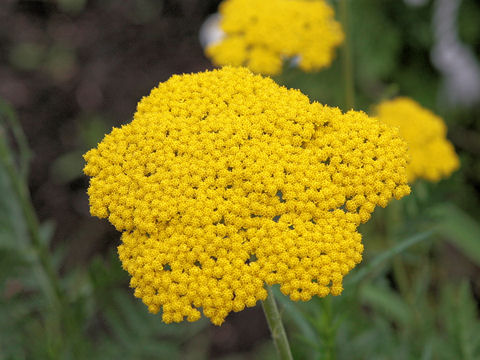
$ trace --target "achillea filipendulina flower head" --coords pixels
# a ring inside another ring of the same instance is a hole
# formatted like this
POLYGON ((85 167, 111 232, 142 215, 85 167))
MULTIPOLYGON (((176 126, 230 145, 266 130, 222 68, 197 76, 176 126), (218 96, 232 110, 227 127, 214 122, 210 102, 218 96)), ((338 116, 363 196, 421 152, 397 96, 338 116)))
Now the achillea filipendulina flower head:
POLYGON ((124 268, 132 275, 131 286, 153 314, 162 309, 165 323, 200 319, 199 308, 215 324, 220 325, 229 313, 251 307, 268 296, 263 284, 280 284, 282 292, 294 300, 308 301, 313 295, 341 294, 343 277, 360 261, 363 248, 357 226, 368 218, 376 205, 385 206, 392 197, 399 198, 409 193, 406 175, 407 145, 398 135, 398 131, 360 112, 343 113, 338 109, 311 102, 301 92, 280 87, 273 80, 252 74, 247 68, 228 68, 190 75, 172 76, 140 101, 132 122, 108 134, 98 146, 86 154, 85 174, 91 176, 89 194, 92 215, 108 219, 123 235, 118 251, 124 268))
POLYGON ((330 65, 334 56, 334 50, 343 40, 344 36, 339 23, 335 21, 333 9, 323 0, 314 1, 306 0, 225 0, 220 6, 219 10, 221 15, 220 25, 225 34, 224 39, 207 47, 206 52, 216 65, 225 65, 246 66, 255 72, 270 75, 281 73, 283 59, 299 58, 299 67, 306 71, 314 71, 330 65))
POLYGON ((422 107, 411 98, 400 97, 393 100, 385 101, 379 104, 376 108, 377 115, 380 120, 392 126, 398 127, 401 135, 408 143, 411 160, 407 168, 408 182, 412 182, 418 178, 423 178, 430 181, 436 181, 448 176, 459 167, 459 160, 456 154, 453 146, 446 138, 447 129, 442 119, 429 110, 422 107))

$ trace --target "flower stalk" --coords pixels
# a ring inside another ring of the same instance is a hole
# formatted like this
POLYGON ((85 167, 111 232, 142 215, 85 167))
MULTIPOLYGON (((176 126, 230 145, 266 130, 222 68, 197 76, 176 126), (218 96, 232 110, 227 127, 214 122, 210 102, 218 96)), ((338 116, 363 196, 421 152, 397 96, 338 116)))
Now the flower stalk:
POLYGON ((271 287, 267 286, 268 297, 263 301, 262 300, 262 305, 273 340, 278 353, 281 360, 292 360, 293 358, 291 352, 290 347, 286 333, 284 328, 279 310, 274 297, 274 294, 271 287))
POLYGON ((348 0, 340 0, 339 9, 339 14, 345 37, 342 47, 342 73, 344 85, 344 110, 347 111, 353 109, 355 105, 354 87, 353 68, 353 61, 351 51, 350 42, 349 19, 348 9, 349 7, 348 0))

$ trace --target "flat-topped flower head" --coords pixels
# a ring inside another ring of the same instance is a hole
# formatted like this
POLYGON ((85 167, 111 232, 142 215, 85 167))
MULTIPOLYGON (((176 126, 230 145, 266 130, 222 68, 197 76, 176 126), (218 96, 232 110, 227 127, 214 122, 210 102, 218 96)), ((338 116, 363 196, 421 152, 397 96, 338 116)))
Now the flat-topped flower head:
POLYGON ((442 178, 447 177, 454 171, 459 168, 459 160, 455 152, 453 145, 447 140, 446 136, 447 128, 442 119, 429 110, 422 107, 412 99, 404 97, 400 97, 393 100, 385 101, 379 104, 376 108, 376 114, 381 121, 392 126, 399 127, 401 135, 408 143, 411 160, 407 168, 408 179, 410 183, 418 178, 422 178, 431 181, 437 181, 442 178))
POLYGON ((124 268, 131 276, 131 286, 153 314, 162 309, 165 323, 199 320, 201 310, 215 324, 220 325, 229 313, 253 306, 268 295, 263 284, 280 284, 282 292, 294 300, 308 301, 312 296, 339 295, 342 291, 342 278, 360 261, 363 248, 357 226, 369 218, 376 205, 385 206, 392 197, 399 198, 409 193, 406 176, 407 146, 394 129, 361 112, 342 113, 339 109, 313 103, 299 91, 279 86, 272 80, 252 73, 245 68, 226 67, 220 70, 172 77, 154 89, 140 101, 132 122, 108 134, 97 147, 84 155, 87 162, 83 172, 91 177, 88 191, 92 215, 108 219, 122 233, 122 244, 117 248, 124 268))
POLYGON ((245 66, 255 72, 270 75, 274 75, 281 72, 283 61, 295 59, 299 67, 305 71, 315 71, 330 65, 334 56, 335 48, 342 43, 344 36, 339 23, 334 20, 334 11, 325 1, 321 0, 225 0, 220 6, 219 11, 221 15, 220 26, 224 33, 223 39, 207 47, 206 53, 216 65, 224 65, 245 66))

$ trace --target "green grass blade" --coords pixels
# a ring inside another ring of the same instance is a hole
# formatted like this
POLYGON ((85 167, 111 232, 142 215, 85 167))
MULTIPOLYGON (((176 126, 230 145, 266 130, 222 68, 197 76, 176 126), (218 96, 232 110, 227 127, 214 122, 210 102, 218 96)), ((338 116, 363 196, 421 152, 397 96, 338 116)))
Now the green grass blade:
POLYGON ((430 229, 430 230, 420 233, 414 235, 404 240, 399 242, 398 244, 382 253, 374 258, 371 262, 364 266, 358 271, 350 276, 345 280, 345 287, 352 286, 360 281, 366 277, 370 273, 380 265, 390 259, 406 250, 411 247, 417 244, 430 238, 436 231, 436 229, 430 229))
POLYGON ((4 126, 5 129, 10 128, 17 144, 19 153, 19 171, 23 179, 27 179, 28 175, 29 163, 32 155, 26 137, 20 124, 16 116, 15 112, 9 104, 4 101, 5 100, 0 99, 0 120, 3 120, 4 126))
POLYGON ((440 233, 452 244, 461 250, 464 254, 466 256, 478 265, 480 265, 480 224, 473 218, 464 212, 464 211, 452 204, 443 204, 434 207, 431 211, 431 214, 438 220, 440 233))
POLYGON ((404 300, 398 293, 385 286, 380 286, 372 284, 367 284, 360 289, 360 296, 363 302, 367 304, 376 310, 381 312, 388 318, 398 324, 401 324, 407 326, 411 318, 411 312, 404 300))

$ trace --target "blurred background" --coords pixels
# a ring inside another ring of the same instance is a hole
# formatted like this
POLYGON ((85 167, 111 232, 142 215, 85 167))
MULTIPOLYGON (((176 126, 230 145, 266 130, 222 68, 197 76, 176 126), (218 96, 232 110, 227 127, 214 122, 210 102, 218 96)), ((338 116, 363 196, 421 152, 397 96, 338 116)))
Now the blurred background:
MULTIPOLYGON (((0 5, 0 98, 10 104, 25 133, 31 152, 28 186, 52 266, 57 274, 66 299, 60 313, 68 315, 61 344, 56 340, 55 317, 45 319, 45 304, 36 281, 32 279, 36 264, 30 248, 18 245, 28 237, 26 221, 6 175, 1 173, 0 252, 0 359, 86 358, 159 359, 269 359, 275 356, 261 307, 230 315, 220 329, 202 321, 194 324, 163 325, 159 316, 150 315, 128 286, 128 276, 121 268, 115 252, 121 236, 108 222, 89 216, 87 192, 88 178, 81 173, 84 165, 82 154, 97 144, 112 128, 129 122, 141 97, 173 74, 195 72, 213 68, 199 44, 198 36, 203 20, 216 11, 220 0, 1 0, 0 5)), ((436 184, 417 183, 416 218, 421 218, 433 206, 448 204, 449 217, 460 217, 454 225, 461 234, 458 238, 450 232, 422 252, 434 261, 437 276, 424 280, 430 296, 445 296, 445 310, 460 298, 460 308, 467 308, 465 329, 441 327, 439 338, 452 332, 479 330, 478 313, 480 294, 480 232, 477 221, 480 215, 480 5, 476 0, 389 1, 355 0, 350 2, 350 21, 356 85, 356 109, 368 112, 376 102, 398 95, 409 96, 443 117, 449 128, 448 135, 461 159, 462 167, 453 176, 436 184), (436 282, 444 281, 449 290, 444 294, 436 282), (456 283, 464 284, 460 289, 448 287, 456 283)), ((354 305, 370 314, 377 314, 380 319, 373 328, 381 332, 384 325, 393 335, 388 349, 373 346, 362 355, 383 354, 373 358, 420 358, 424 353, 425 342, 399 353, 415 333, 400 332, 402 311, 388 308, 388 297, 379 305, 370 299, 382 298, 372 290, 354 305)), ((338 56, 330 68, 310 75, 288 66, 275 80, 289 87, 299 88, 313 100, 343 108, 341 64, 338 56)), ((376 338, 361 329, 341 332, 338 358, 348 358, 348 336, 365 336, 358 346, 366 350, 376 338)), ((287 319, 287 329, 290 323, 297 358, 318 358, 301 349, 306 346, 305 337, 295 335, 306 324, 287 319)), ((379 218, 363 229, 368 258, 382 249, 382 245, 368 247, 368 234, 374 233, 384 214, 380 210, 379 218)), ((464 343, 459 344, 460 358, 476 358, 479 343, 465 353, 464 343)), ((21 148, 13 136, 8 136, 12 151, 19 152, 21 148)), ((308 319, 315 303, 299 310, 308 319)), ((321 343, 327 335, 314 333, 310 340, 321 343)), ((377 276, 389 280, 388 267, 377 272, 377 276)), ((413 255, 412 270, 420 260, 413 255)), ((429 327, 435 328, 435 314, 429 327)))

